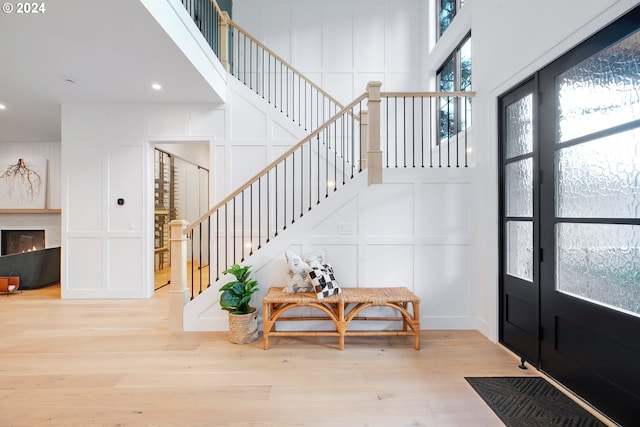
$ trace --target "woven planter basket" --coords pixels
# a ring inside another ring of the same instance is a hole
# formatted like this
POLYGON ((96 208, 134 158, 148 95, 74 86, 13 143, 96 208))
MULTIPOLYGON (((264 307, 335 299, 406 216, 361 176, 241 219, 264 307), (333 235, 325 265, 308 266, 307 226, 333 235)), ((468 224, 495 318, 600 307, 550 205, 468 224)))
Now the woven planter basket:
POLYGON ((258 314, 256 308, 252 308, 251 312, 247 314, 234 314, 230 312, 228 313, 229 323, 229 339, 232 343, 239 344, 248 344, 258 339, 258 324, 257 320, 258 314))

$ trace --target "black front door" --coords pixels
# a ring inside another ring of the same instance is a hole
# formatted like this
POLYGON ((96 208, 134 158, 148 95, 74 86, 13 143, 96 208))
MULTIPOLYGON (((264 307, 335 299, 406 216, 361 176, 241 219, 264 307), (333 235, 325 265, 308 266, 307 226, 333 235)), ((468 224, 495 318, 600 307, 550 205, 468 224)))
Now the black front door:
POLYGON ((500 150, 501 168, 500 190, 501 244, 501 270, 500 283, 501 293, 500 308, 501 330, 500 338, 502 343, 531 363, 536 365, 539 358, 539 287, 537 253, 538 242, 537 235, 538 226, 537 215, 537 193, 534 189, 534 173, 537 169, 537 121, 534 116, 537 94, 535 90, 535 80, 532 79, 500 98, 501 136, 500 150))
MULTIPOLYGON (((507 262, 503 263, 501 271, 504 282, 502 290, 503 310, 501 337, 516 352, 534 360, 538 367, 620 424, 631 426, 640 423, 640 6, 538 72, 531 84, 534 98, 532 119, 539 132, 533 143, 532 199, 534 203, 531 220, 531 242, 523 241, 533 251, 532 284, 538 283, 538 329, 529 328, 530 335, 539 341, 538 353, 532 353, 533 345, 526 340, 519 342, 511 331, 509 305, 511 288, 507 262)), ((510 180, 523 174, 508 174, 508 164, 528 158, 522 153, 520 160, 501 155, 505 201, 508 205, 510 180)), ((509 256, 510 236, 503 232, 502 259, 509 256)), ((503 218, 504 223, 511 221, 528 222, 527 216, 510 217, 507 206, 503 218)), ((520 303, 520 317, 531 319, 530 308, 520 303)), ((503 125, 501 145, 509 143, 503 125)), ((503 104, 519 88, 500 99, 503 104)), ((508 113, 501 104, 503 122, 508 113)), ((525 326, 518 329, 519 336, 524 336, 525 326)))
POLYGON ((540 166, 542 173, 540 214, 541 246, 544 258, 541 267, 541 320, 543 331, 541 350, 541 368, 569 388, 623 425, 637 425, 640 419, 640 7, 600 32, 540 72, 540 166))

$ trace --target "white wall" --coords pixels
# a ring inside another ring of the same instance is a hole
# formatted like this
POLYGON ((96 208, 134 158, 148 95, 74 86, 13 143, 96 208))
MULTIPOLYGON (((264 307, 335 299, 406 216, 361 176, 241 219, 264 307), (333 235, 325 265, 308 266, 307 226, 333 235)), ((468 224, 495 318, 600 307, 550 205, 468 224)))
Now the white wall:
MULTIPOLYGON (((319 248, 325 252, 327 262, 333 265, 338 282, 344 287, 367 287, 405 286, 414 291, 421 299, 421 328, 426 329, 475 329, 474 303, 476 296, 475 282, 469 266, 472 254, 469 204, 475 172, 472 168, 447 170, 417 169, 390 169, 384 171, 384 184, 368 186, 366 172, 340 189, 273 239, 245 262, 253 266, 254 276, 259 282, 261 290, 254 298, 253 305, 261 308, 261 300, 270 286, 284 286, 286 278, 285 250, 290 249, 298 253, 307 253, 319 248), (345 227, 353 231, 344 232, 345 227)), ((217 304, 219 283, 215 283, 207 291, 187 305, 185 311, 185 329, 190 330, 227 330, 227 315, 217 304)), ((278 328, 326 328, 326 324, 302 325, 293 322, 278 328)), ((319 315, 310 308, 298 309, 298 315, 319 315)), ((379 314, 396 315, 391 311, 378 308, 379 314)))
POLYGON ((224 107, 224 126, 221 130, 221 135, 214 142, 212 168, 214 172, 212 194, 212 206, 220 201, 251 178, 296 143, 303 139, 307 133, 279 111, 236 79, 229 77, 227 101, 224 107))
POLYGON ((62 298, 138 298, 152 296, 153 290, 153 144, 167 141, 188 143, 192 141, 198 144, 215 139, 224 127, 223 114, 218 105, 64 105, 62 111, 62 241, 64 251, 62 273, 62 298), (121 207, 115 202, 122 197, 126 202, 121 207))
POLYGON ((418 35, 424 34, 424 23, 421 19, 425 2, 421 0, 253 0, 233 0, 233 18, 238 24, 343 104, 348 103, 364 92, 368 81, 383 81, 382 90, 391 91, 419 90, 421 53, 426 50, 426 38, 418 35))

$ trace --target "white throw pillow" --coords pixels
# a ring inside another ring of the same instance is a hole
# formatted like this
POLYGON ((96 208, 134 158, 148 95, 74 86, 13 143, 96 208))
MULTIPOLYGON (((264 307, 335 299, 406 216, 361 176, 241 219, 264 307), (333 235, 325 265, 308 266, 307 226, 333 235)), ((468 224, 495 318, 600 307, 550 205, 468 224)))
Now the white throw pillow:
POLYGON ((324 253, 319 250, 306 254, 302 257, 290 250, 286 250, 285 254, 287 262, 287 283, 283 291, 285 293, 308 292, 313 292, 314 288, 313 284, 308 276, 308 269, 312 266, 321 266, 324 262, 324 253))

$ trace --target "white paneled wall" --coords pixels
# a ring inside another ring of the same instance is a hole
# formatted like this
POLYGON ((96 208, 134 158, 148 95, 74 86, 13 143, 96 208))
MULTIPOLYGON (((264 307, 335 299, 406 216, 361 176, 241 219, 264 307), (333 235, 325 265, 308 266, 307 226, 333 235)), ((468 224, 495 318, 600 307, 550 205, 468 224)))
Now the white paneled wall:
POLYGON ((427 50, 426 39, 422 36, 424 23, 421 19, 424 8, 422 0, 283 0, 273 1, 251 0, 234 0, 233 20, 342 103, 346 104, 365 91, 366 83, 373 80, 383 81, 382 89, 389 91, 412 91, 421 90, 421 58, 427 50))
MULTIPOLYGON (((203 155, 202 146, 203 141, 209 146, 218 135, 224 135, 224 114, 217 105, 152 105, 64 105, 62 118, 62 238, 64 253, 62 271, 62 298, 139 298, 152 296, 153 290, 153 147, 155 143, 171 143, 194 144, 194 152, 203 155), (117 204, 118 199, 123 199, 123 204, 117 204)), ((194 204, 200 203, 196 196, 194 204)), ((204 155, 211 156, 207 149, 204 155)), ((204 163, 211 163, 208 157, 204 163)))
MULTIPOLYGON (((427 329, 475 329, 475 303, 476 293, 472 270, 473 252, 470 222, 472 183, 476 177, 474 168, 447 169, 399 169, 385 170, 384 183, 368 186, 366 173, 339 190, 264 246, 261 250, 246 260, 260 284, 261 291, 254 299, 254 305, 261 308, 261 298, 270 286, 284 286, 286 278, 285 249, 291 249, 299 253, 305 253, 320 249, 325 252, 327 262, 333 266, 339 283, 343 286, 364 287, 405 286, 414 291, 422 300, 422 328, 427 329)), ((226 313, 219 308, 217 301, 219 284, 214 284, 211 288, 186 306, 185 327, 189 330, 224 330, 228 327, 226 313)), ((295 322, 281 327, 290 329, 316 327, 308 322, 301 326, 295 322)), ((299 315, 319 315, 311 309, 300 309, 299 315)), ((327 326, 318 324, 318 330, 327 326)))

